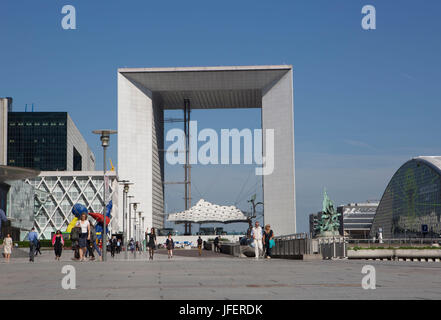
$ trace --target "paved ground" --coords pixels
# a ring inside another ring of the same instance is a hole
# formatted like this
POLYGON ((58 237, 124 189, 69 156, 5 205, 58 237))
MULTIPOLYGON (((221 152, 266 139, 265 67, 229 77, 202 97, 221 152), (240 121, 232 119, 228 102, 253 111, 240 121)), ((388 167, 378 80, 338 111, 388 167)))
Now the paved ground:
POLYGON ((248 258, 235 258, 204 251, 204 256, 200 259, 195 250, 176 250, 175 257, 169 261, 166 254, 157 254, 154 261, 149 261, 146 253, 136 259, 122 260, 123 253, 105 263, 95 262, 77 262, 70 260, 72 251, 63 252, 63 261, 53 261, 53 251, 43 251, 43 255, 37 257, 35 263, 29 263, 26 258, 20 257, 12 259, 8 265, 0 257, 0 299, 96 299, 100 298, 117 299, 358 299, 441 299, 441 263, 431 262, 357 261, 311 261, 281 260, 277 259, 256 261, 248 258), (365 290, 361 288, 362 267, 367 264, 373 265, 376 269, 377 284, 375 290, 365 290), (65 264, 75 266, 77 288, 73 290, 63 290, 60 282, 64 276, 60 271, 65 264))

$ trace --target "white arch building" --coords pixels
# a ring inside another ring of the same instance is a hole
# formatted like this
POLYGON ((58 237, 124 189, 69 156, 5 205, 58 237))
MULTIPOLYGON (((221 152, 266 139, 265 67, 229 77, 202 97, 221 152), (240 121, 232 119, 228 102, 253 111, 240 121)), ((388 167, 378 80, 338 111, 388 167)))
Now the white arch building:
MULTIPOLYGON (((294 148, 293 83, 292 74, 292 66, 286 65, 271 66, 197 67, 162 68, 124 68, 118 70, 118 177, 135 183, 130 189, 130 194, 135 196, 135 201, 140 203, 138 210, 143 212, 146 227, 164 227, 164 196, 163 189, 164 165, 163 144, 164 140, 163 111, 167 109, 183 109, 184 99, 191 99, 191 109, 229 108, 261 108, 263 133, 267 129, 274 129, 274 169, 272 174, 263 176, 264 223, 269 223, 277 234, 291 234, 296 232, 294 148)), ((265 154, 265 136, 263 148, 265 154)))

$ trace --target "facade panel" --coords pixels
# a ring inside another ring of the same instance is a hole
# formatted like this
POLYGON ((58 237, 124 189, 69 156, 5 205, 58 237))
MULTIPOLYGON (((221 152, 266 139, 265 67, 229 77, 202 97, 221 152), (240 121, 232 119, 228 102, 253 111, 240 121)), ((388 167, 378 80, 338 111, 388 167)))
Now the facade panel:
MULTIPOLYGON (((73 206, 77 203, 83 204, 91 212, 102 213, 104 204, 103 197, 103 177, 102 172, 88 172, 66 171, 64 172, 42 172, 38 177, 26 180, 26 182, 33 187, 33 201, 35 224, 36 229, 41 239, 50 239, 51 233, 57 230, 65 231, 68 225, 74 217, 71 212, 73 206)), ((110 232, 118 232, 117 221, 113 221, 118 212, 118 202, 116 199, 118 194, 117 179, 115 172, 108 172, 109 180, 109 186, 106 192, 106 203, 113 199, 112 220, 109 228, 110 232)))

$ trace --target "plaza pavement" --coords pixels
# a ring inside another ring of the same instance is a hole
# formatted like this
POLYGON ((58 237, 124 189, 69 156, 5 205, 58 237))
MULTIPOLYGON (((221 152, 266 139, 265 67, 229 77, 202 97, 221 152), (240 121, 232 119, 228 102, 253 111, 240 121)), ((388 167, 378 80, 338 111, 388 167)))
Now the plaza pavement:
POLYGON ((22 255, 17 255, 8 264, 0 257, 0 299, 184 299, 198 300, 213 299, 387 299, 441 299, 441 263, 433 262, 405 262, 353 260, 327 261, 307 261, 272 259, 255 261, 251 258, 237 258, 205 251, 203 257, 198 257, 195 250, 175 250, 175 257, 169 261, 164 251, 155 255, 155 260, 149 262, 148 254, 144 253, 135 260, 132 255, 128 261, 123 260, 124 254, 117 255, 113 260, 109 254, 107 263, 71 261, 72 251, 68 250, 63 252, 62 261, 53 261, 53 250, 43 251, 43 255, 35 258, 35 263, 31 263, 22 255), (376 290, 365 290, 361 288, 362 267, 369 264, 376 268, 376 290), (64 290, 61 286, 61 279, 66 275, 61 273, 62 266, 70 264, 74 266, 76 271, 76 290, 64 290))

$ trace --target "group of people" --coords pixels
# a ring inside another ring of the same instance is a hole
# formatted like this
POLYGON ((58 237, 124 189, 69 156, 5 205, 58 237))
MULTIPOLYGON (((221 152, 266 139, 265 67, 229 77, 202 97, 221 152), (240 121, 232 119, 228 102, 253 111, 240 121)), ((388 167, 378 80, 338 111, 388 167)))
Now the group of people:
POLYGON ((114 236, 107 242, 107 246, 110 248, 110 252, 113 259, 115 257, 115 253, 118 254, 121 252, 121 246, 122 248, 121 240, 115 236, 114 236))
POLYGON ((255 227, 252 228, 251 232, 251 236, 253 240, 253 244, 255 249, 255 259, 259 259, 259 257, 266 257, 267 259, 271 259, 271 252, 274 245, 274 233, 269 224, 265 225, 264 229, 261 228, 259 221, 255 221, 255 227))
MULTIPOLYGON (((80 219, 72 230, 71 232, 72 248, 74 251, 74 256, 73 260, 81 261, 85 261, 88 256, 90 260, 95 260, 95 256, 94 252, 96 251, 99 257, 101 258, 102 245, 102 241, 98 242, 96 233, 94 225, 89 222, 87 213, 82 213, 80 219)), ((59 233, 59 230, 56 232, 59 233)), ((55 251, 55 245, 54 248, 55 251)), ((57 258, 57 252, 56 255, 57 258)))
MULTIPOLYGON (((73 260, 84 261, 88 255, 90 260, 95 260, 94 250, 96 251, 101 259, 102 243, 101 239, 98 243, 94 226, 88 221, 86 213, 83 213, 71 233, 72 247, 74 251, 74 256, 73 260)), ((271 260, 271 252, 274 245, 274 233, 269 224, 262 228, 257 220, 251 231, 252 242, 255 250, 255 259, 263 257, 271 260)), ((39 246, 38 235, 33 227, 31 231, 28 235, 29 245, 29 261, 34 262, 34 256, 41 252, 39 246)), ((60 230, 57 230, 52 239, 52 243, 55 255, 55 260, 60 260, 64 246, 64 239, 60 230)), ((155 228, 151 228, 150 233, 145 232, 145 238, 149 252, 149 260, 153 260, 155 251, 157 247, 157 241, 155 228)), ((112 258, 123 250, 121 240, 113 236, 108 242, 112 258)), ((7 262, 9 262, 13 246, 13 242, 9 233, 3 240, 3 254, 7 262)), ((165 244, 168 254, 168 259, 172 259, 175 245, 170 233, 165 244)), ((132 238, 128 245, 128 249, 133 253, 134 250, 140 251, 140 244, 132 238)), ((203 241, 200 235, 197 241, 198 254, 201 256, 202 252, 203 241)), ((215 252, 220 252, 219 238, 217 236, 214 241, 215 252)))
MULTIPOLYGON (((41 256, 40 245, 40 241, 38 240, 38 236, 36 232, 35 233, 35 228, 32 228, 31 232, 29 234, 30 244, 29 261, 33 262, 34 260, 34 256, 40 254, 41 256)), ((5 259, 6 262, 9 263, 12 252, 13 246, 13 241, 11 235, 8 233, 4 239, 3 242, 3 255, 5 259)))

